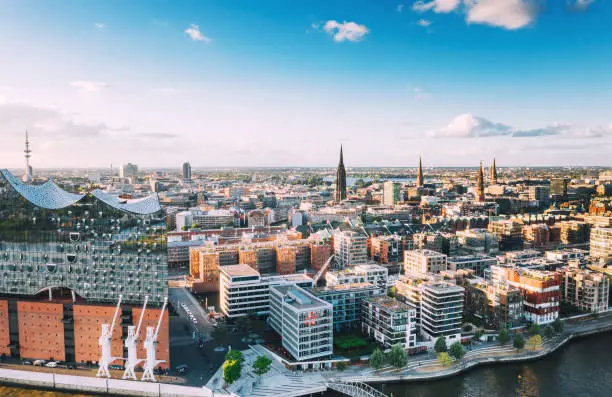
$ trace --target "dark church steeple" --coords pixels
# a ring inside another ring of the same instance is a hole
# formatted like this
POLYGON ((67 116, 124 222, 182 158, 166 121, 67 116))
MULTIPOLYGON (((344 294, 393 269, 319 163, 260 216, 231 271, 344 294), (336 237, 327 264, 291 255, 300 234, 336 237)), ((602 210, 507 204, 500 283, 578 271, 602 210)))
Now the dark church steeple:
POLYGON ((419 163, 417 175, 416 179, 416 183, 417 187, 423 187, 424 181, 422 166, 422 160, 420 155, 419 158, 419 163))
POLYGON ((346 199, 347 196, 346 191, 346 172, 343 160, 343 150, 341 145, 339 164, 338 165, 336 177, 336 185, 334 199, 335 202, 338 203, 346 199))

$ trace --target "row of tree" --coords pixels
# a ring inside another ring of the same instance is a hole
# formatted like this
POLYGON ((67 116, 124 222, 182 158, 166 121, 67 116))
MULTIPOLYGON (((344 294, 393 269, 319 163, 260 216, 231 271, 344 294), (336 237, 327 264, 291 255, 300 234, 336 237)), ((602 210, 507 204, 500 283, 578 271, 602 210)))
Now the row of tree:
MULTIPOLYGON (((223 366, 223 378, 226 384, 227 385, 231 385, 241 377, 244 361, 244 357, 241 351, 237 350, 231 350, 226 354, 223 366)), ((265 356, 258 356, 252 365, 253 371, 258 377, 259 379, 268 372, 272 363, 271 359, 265 356)))

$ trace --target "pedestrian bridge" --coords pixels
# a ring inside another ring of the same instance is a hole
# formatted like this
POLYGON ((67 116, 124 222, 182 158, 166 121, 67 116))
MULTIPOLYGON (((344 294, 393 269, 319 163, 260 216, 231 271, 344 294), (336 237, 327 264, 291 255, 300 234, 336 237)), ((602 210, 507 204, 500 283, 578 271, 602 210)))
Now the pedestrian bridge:
POLYGON ((342 393, 348 396, 355 397, 387 397, 385 394, 377 390, 371 386, 367 384, 361 382, 353 381, 347 381, 340 379, 330 379, 325 385, 330 389, 342 393))

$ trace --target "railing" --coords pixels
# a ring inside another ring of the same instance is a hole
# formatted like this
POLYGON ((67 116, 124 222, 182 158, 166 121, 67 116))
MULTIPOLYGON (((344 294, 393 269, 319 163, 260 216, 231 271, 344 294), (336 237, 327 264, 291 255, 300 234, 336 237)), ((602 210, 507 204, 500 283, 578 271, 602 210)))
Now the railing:
POLYGON ((326 385, 328 388, 352 397, 387 397, 385 394, 377 390, 371 386, 367 384, 361 382, 355 381, 347 381, 340 379, 330 379, 326 385))

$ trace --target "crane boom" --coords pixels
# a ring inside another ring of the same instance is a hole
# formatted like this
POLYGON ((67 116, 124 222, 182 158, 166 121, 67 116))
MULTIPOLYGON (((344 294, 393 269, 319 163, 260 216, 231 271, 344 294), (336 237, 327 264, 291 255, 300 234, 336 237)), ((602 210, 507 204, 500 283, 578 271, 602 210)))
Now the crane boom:
POLYGON ((156 341, 158 336, 159 330, 161 326, 162 321, 165 309, 167 305, 168 298, 166 297, 165 296, 164 301, 158 322, 153 339, 155 341, 156 341))
POLYGON ((329 266, 334 257, 334 254, 332 254, 325 263, 315 275, 314 275, 313 280, 313 284, 315 287, 320 278, 327 269, 329 266))
POLYGON ((138 338, 139 332, 141 327, 146 309, 147 303, 148 303, 149 295, 145 296, 145 299, 139 321, 136 331, 135 336, 137 340, 138 338))
POLYGON ((117 304, 116 309, 114 314, 112 323, 110 329, 109 339, 113 337, 112 336, 114 328, 119 311, 121 305, 122 299, 122 295, 119 295, 119 299, 117 304))

